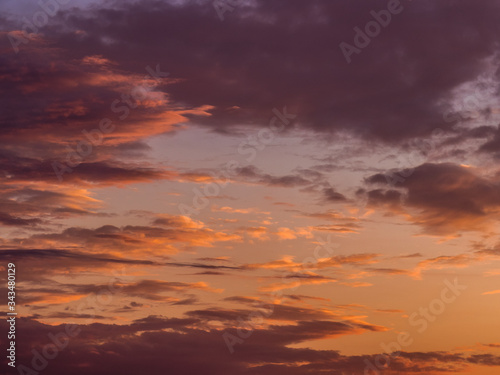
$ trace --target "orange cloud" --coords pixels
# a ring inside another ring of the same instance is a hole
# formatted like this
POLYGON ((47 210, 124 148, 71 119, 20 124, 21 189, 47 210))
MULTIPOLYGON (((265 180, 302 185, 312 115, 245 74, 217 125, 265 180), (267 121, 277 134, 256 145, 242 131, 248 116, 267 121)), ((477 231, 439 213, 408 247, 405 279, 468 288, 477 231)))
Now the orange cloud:
POLYGON ((500 292, 500 288, 499 290, 495 290, 482 293, 482 295, 488 295, 499 294, 500 292))

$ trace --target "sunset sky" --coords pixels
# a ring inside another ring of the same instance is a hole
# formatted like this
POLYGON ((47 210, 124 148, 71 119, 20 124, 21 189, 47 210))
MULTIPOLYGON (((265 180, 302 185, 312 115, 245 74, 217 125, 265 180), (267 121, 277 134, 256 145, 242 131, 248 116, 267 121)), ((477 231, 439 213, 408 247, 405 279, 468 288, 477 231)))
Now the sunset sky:
MULTIPOLYGON (((0 266, 2 314, 7 314, 7 264, 16 264, 17 368, 9 367, 4 355, 0 374, 183 375, 286 375, 498 374, 500 370, 500 103, 500 0, 122 0, 2 0, 0 7, 0 266), (43 351, 70 327, 76 332, 52 359, 43 351), (34 365, 35 352, 47 359, 38 370, 34 365)), ((0 322, 1 349, 6 353, 8 324, 4 317, 0 322)))

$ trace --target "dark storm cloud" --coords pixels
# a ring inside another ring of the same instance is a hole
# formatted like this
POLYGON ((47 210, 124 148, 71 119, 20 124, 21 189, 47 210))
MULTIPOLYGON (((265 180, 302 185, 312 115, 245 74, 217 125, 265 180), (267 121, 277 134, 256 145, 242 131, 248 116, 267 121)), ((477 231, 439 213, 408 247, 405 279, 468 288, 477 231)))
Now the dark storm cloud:
POLYGON ((0 252, 0 259, 8 260, 15 259, 20 260, 35 259, 46 262, 52 260, 76 260, 80 262, 105 263, 131 264, 144 265, 153 265, 158 264, 152 261, 114 258, 104 254, 100 255, 96 254, 80 253, 72 251, 57 249, 2 249, 0 252))
MULTIPOLYGON (((270 326, 266 329, 255 329, 243 345, 238 345, 234 354, 230 354, 222 337, 222 331, 206 328, 198 318, 169 318, 157 316, 150 316, 122 325, 97 323, 75 326, 73 332, 79 332, 70 339, 68 347, 60 351, 56 360, 49 360, 46 370, 55 374, 70 373, 76 375, 90 374, 101 375, 112 373, 131 375, 143 371, 146 363, 149 374, 155 375, 163 374, 167 371, 179 375, 198 373, 211 375, 233 373, 248 375, 269 375, 273 374, 310 375, 322 372, 333 375, 348 373, 362 374, 366 367, 366 360, 376 364, 377 355, 345 356, 334 350, 317 350, 305 348, 290 348, 289 344, 309 340, 356 333, 357 328, 348 324, 324 321, 299 322, 295 325, 270 326)), ((401 352, 399 357, 391 357, 390 369, 399 373, 431 373, 465 371, 469 365, 499 366, 498 357, 489 353, 475 354, 436 352, 401 352)), ((18 342, 17 353, 19 363, 30 366, 34 347, 40 354, 44 345, 51 343, 49 336, 65 332, 65 325, 48 325, 26 318, 19 318, 18 323, 18 342)), ((1 321, 0 327, 7 330, 7 322, 1 321)), ((236 329, 225 330, 236 336, 236 329)))
POLYGON ((37 218, 29 219, 25 219, 17 217, 15 217, 9 214, 4 212, 0 212, 0 223, 1 225, 10 226, 34 226, 38 224, 42 223, 42 220, 37 218))
MULTIPOLYGON (((122 277, 125 275, 113 273, 127 267, 138 266, 148 266, 152 267, 161 265, 153 261, 136 259, 119 258, 103 253, 90 254, 83 251, 50 248, 45 249, 29 248, 5 248, 5 244, 0 251, 0 260, 5 264, 12 262, 18 265, 18 278, 26 282, 33 282, 36 284, 52 283, 51 278, 58 275, 67 275, 68 272, 75 273, 79 272, 114 275, 116 277, 122 277)), ((55 294, 63 293, 63 289, 59 289, 55 294)))
MULTIPOLYGON (((86 11, 75 9, 61 14, 59 24, 45 30, 47 37, 70 58, 80 59, 87 55, 102 55, 125 71, 142 72, 145 66, 157 61, 168 62, 168 69, 178 81, 167 88, 172 100, 192 106, 213 105, 212 116, 197 121, 222 130, 233 124, 267 123, 271 108, 288 106, 289 112, 300 114, 300 124, 319 131, 346 129, 365 136, 391 141, 430 134, 434 128, 449 129, 454 123, 446 123, 443 119, 452 90, 461 84, 475 80, 485 69, 485 59, 494 55, 500 36, 500 28, 497 21, 498 1, 483 1, 480 6, 460 0, 437 3, 429 0, 414 2, 401 1, 403 12, 393 16, 389 25, 358 55, 352 55, 352 63, 347 63, 339 47, 340 42, 353 43, 354 27, 362 27, 373 18, 369 11, 387 9, 387 1, 360 2, 347 4, 342 1, 259 1, 237 8, 221 23, 211 1, 186 1, 179 4, 163 1, 120 2, 86 11)), ((4 73, 14 76, 19 73, 15 64, 10 64, 4 73)), ((40 76, 36 68, 31 68, 33 80, 40 76)))
POLYGON ((342 194, 338 192, 333 188, 332 187, 328 187, 323 189, 323 193, 325 197, 326 200, 330 202, 342 202, 347 201, 346 197, 342 194))
MULTIPOLYGON (((136 164, 128 164, 110 160, 107 161, 83 162, 76 167, 77 173, 65 173, 63 181, 71 183, 108 185, 117 184, 124 184, 138 182, 145 182, 160 179, 171 178, 174 174, 147 166, 139 166, 136 164)), ((12 183, 13 182, 41 181, 51 183, 57 183, 58 179, 53 167, 53 163, 55 159, 42 160, 37 158, 23 157, 18 154, 11 152, 2 152, 0 155, 0 169, 3 173, 0 176, 0 181, 12 183)))
MULTIPOLYGON (((385 188, 357 192, 367 196, 369 205, 376 207, 385 207, 388 211, 398 214, 409 214, 409 220, 416 224, 421 225, 426 233, 440 235, 456 234, 461 231, 487 230, 492 223, 497 220, 500 212, 500 182, 497 176, 481 176, 476 169, 450 163, 434 164, 427 163, 419 166, 413 170, 410 176, 406 178, 396 186, 401 189, 385 188)), ((377 185, 388 186, 391 177, 387 174, 375 174, 366 179, 367 184, 372 186, 377 185)), ((400 175, 408 175, 405 171, 401 171, 400 175)))
MULTIPOLYGON (((45 180, 54 175, 52 161, 64 162, 68 146, 75 148, 84 130, 91 132, 104 117, 122 115, 111 110, 109 105, 143 81, 147 67, 161 65, 162 71, 174 72, 166 79, 155 82, 154 96, 134 109, 126 120, 78 166, 77 173, 65 173, 64 178, 76 183, 124 183, 169 178, 172 174, 148 166, 119 164, 116 160, 149 151, 141 139, 173 130, 172 126, 189 120, 230 134, 232 125, 263 125, 268 123, 272 109, 287 106, 289 113, 299 114, 297 125, 321 132, 348 131, 372 140, 403 142, 411 138, 428 136, 436 128, 450 130, 456 124, 443 119, 456 88, 479 77, 489 66, 486 59, 495 55, 500 37, 500 28, 495 16, 499 9, 497 0, 483 1, 479 7, 462 0, 435 3, 429 0, 401 3, 403 8, 368 46, 348 64, 338 47, 341 42, 353 43, 355 26, 363 27, 372 17, 369 11, 386 9, 387 1, 346 4, 342 1, 317 0, 309 2, 276 0, 271 3, 261 0, 237 8, 221 23, 211 1, 186 1, 178 3, 147 0, 135 2, 111 2, 85 10, 76 8, 64 10, 17 54, 2 54, 0 98, 5 109, 0 116, 0 146, 10 152, 9 160, 2 159, 6 173, 16 179, 45 180), (22 154, 11 153, 14 149, 23 150, 22 154)), ((306 186, 314 177, 303 172, 282 176, 260 175, 258 182, 272 186, 306 186)), ((465 132, 458 137, 490 138, 481 149, 494 152, 497 142, 490 126, 465 132)), ((344 201, 342 194, 323 186, 324 199, 333 202, 344 201)), ((5 32, 1 48, 9 50, 9 41, 5 32)), ((4 27, 11 30, 16 23, 8 22, 4 27)))

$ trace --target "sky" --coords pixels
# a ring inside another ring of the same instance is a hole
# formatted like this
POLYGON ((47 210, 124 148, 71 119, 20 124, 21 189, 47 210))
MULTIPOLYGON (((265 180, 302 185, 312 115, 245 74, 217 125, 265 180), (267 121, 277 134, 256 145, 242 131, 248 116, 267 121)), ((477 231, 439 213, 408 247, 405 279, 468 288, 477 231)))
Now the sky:
POLYGON ((0 311, 0 342, 5 354, 15 345, 15 361, 3 355, 0 374, 195 374, 289 375, 498 374, 500 367, 500 240, 500 125, 500 1, 431 0, 181 0, 87 1, 81 0, 3 1, 0 5, 0 311), (10 339, 9 305, 15 299, 15 339, 10 339), (9 299, 8 274, 15 267, 15 298, 9 299))

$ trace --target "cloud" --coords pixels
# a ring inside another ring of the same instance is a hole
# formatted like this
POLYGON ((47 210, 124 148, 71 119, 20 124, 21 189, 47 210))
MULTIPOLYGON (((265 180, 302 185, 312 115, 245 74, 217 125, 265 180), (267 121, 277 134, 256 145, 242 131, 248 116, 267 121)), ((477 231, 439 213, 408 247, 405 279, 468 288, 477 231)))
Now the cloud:
MULTIPOLYGON (((118 284, 120 292, 126 295, 134 297, 138 297, 149 300, 158 301, 170 301, 172 298, 162 294, 166 292, 185 293, 192 290, 197 290, 220 293, 222 290, 209 287, 209 285, 203 282, 190 283, 165 281, 159 280, 143 280, 138 282, 118 284)), ((176 301, 177 304, 192 304, 190 303, 196 300, 191 297, 181 301, 176 301)))
POLYGON ((1 212, 0 213, 0 223, 1 225, 10 226, 34 226, 39 224, 42 223, 42 220, 37 218, 28 219, 18 218, 20 217, 15 217, 7 213, 1 212))
POLYGON ((80 273, 85 274, 93 273, 97 275, 108 274, 113 275, 113 271, 117 271, 126 267, 159 267, 161 264, 151 260, 139 259, 129 259, 121 257, 115 257, 107 253, 95 253, 91 254, 87 252, 63 249, 51 248, 42 249, 30 248, 4 248, 0 250, 0 259, 5 263, 12 262, 18 265, 18 278, 26 282, 31 282, 38 284, 51 283, 50 279, 56 276, 69 276, 80 273))
POLYGON ((441 256, 429 259, 419 262, 416 268, 416 272, 419 273, 425 270, 434 269, 459 268, 464 268, 468 267, 473 263, 482 259, 474 254, 456 254, 458 255, 445 256, 441 256))
POLYGON ((254 166, 248 166, 235 169, 236 179, 245 182, 277 187, 303 187, 318 183, 323 181, 323 177, 321 173, 317 173, 312 176, 308 174, 306 170, 298 170, 294 174, 279 176, 274 176, 264 172, 254 166))
POLYGON ((241 237, 234 234, 229 234, 204 227, 201 223, 182 217, 171 216, 168 220, 157 222, 162 226, 144 226, 128 225, 121 227, 107 225, 92 229, 76 227, 67 228, 58 233, 50 233, 36 234, 26 238, 18 238, 8 241, 12 247, 32 247, 36 246, 40 248, 57 246, 61 248, 77 248, 96 253, 105 252, 115 256, 121 256, 124 252, 144 256, 153 253, 161 254, 174 253, 191 246, 212 247, 218 242, 240 241, 241 237))
MULTIPOLYGON (((159 60, 168 61, 168 69, 176 79, 162 85, 163 90, 168 86, 169 100, 195 107, 211 105, 210 117, 202 117, 196 122, 229 133, 234 124, 263 124, 268 122, 272 109, 287 106, 288 112, 300 114, 300 126, 324 133, 346 130, 363 137, 391 142, 428 135, 436 128, 451 129, 454 124, 445 121, 443 116, 456 98, 455 88, 478 79, 497 49, 500 31, 494 15, 499 7, 493 0, 481 6, 472 6, 463 0, 436 4, 429 1, 404 4, 402 13, 394 16, 390 26, 348 64, 339 47, 340 42, 353 43, 355 25, 361 26, 372 10, 386 9, 386 1, 355 4, 347 7, 341 2, 322 1, 269 4, 261 0, 240 6, 221 23, 210 1, 176 3, 151 1, 114 3, 111 10, 106 6, 97 6, 86 10, 74 9, 60 13, 59 17, 65 26, 46 28, 43 33, 53 47, 46 59, 56 60, 53 55, 60 51, 72 50, 72 58, 62 65, 67 71, 66 75, 51 77, 60 88, 65 88, 73 71, 71 62, 83 60, 93 83, 122 81, 124 76, 113 72, 119 68, 144 75, 143 67, 159 60), (107 78, 97 72, 106 68, 115 74, 107 78), (194 30, 185 34, 185 25, 200 25, 194 30), (119 64, 116 68, 100 61, 109 61, 119 64), (135 34, 130 35, 130 24, 136 25, 135 34), (239 40, 235 48, 235 34, 239 40)), ((25 84, 28 88, 41 90, 44 86, 33 79, 25 84)), ((63 107, 55 112, 59 116, 78 115, 63 107)), ((32 71, 32 76, 50 75, 50 70, 32 71)), ((5 71, 15 78, 15 67, 11 64, 5 71)), ((72 75, 73 81, 82 82, 82 74, 72 75)), ((33 41, 25 47, 36 45, 33 41)))
POLYGON ((482 295, 486 295, 499 294, 500 292, 500 288, 499 290, 495 290, 486 292, 483 292, 482 295))
MULTIPOLYGON (((410 222, 421 226, 425 234, 445 236, 467 231, 488 231, 498 218, 500 211, 500 186, 497 178, 481 176, 477 170, 450 163, 432 164, 428 163, 416 167, 409 176, 398 184, 399 190, 387 187, 366 192, 369 205, 373 207, 380 207, 395 214, 405 215, 410 222)), ((377 185, 387 186, 389 182, 387 174, 375 174, 366 179, 368 185, 377 185)))
MULTIPOLYGON (((387 0, 347 3, 343 1, 258 0, 241 2, 220 22, 212 0, 144 0, 99 2, 85 8, 79 0, 64 9, 14 54, 7 33, 23 27, 8 10, 1 14, 0 97, 3 105, 0 120, 0 225, 5 229, 0 240, 0 259, 16 261, 22 286, 19 303, 30 305, 31 318, 18 319, 18 363, 30 363, 33 352, 48 342, 47 334, 65 329, 58 322, 90 319, 89 312, 75 314, 73 303, 101 289, 105 275, 124 267, 137 271, 135 280, 117 281, 121 287, 119 300, 94 318, 113 324, 81 324, 81 332, 46 370, 55 374, 138 374, 147 367, 150 374, 197 374, 287 375, 364 373, 366 359, 373 361, 376 355, 342 355, 340 351, 311 349, 308 342, 368 333, 373 337, 387 328, 357 319, 335 319, 336 310, 313 307, 300 305, 316 297, 291 295, 278 304, 264 326, 257 326, 232 357, 224 343, 222 327, 239 338, 240 315, 253 312, 252 299, 226 300, 222 303, 244 303, 244 307, 226 308, 213 298, 221 290, 201 280, 208 276, 224 276, 212 280, 227 283, 225 271, 236 280, 259 276, 259 293, 332 283, 343 289, 369 286, 364 277, 418 276, 427 271, 463 267, 499 256, 498 247, 476 249, 466 254, 447 254, 420 261, 412 270, 381 263, 389 258, 372 252, 377 244, 358 237, 369 250, 322 258, 304 266, 296 256, 295 246, 319 231, 335 234, 360 232, 368 221, 332 210, 309 213, 294 210, 307 225, 285 220, 290 211, 280 209, 279 222, 251 218, 264 213, 251 204, 214 207, 205 215, 237 215, 239 221, 200 221, 177 215, 141 213, 132 220, 106 212, 100 197, 112 196, 112 187, 163 181, 191 184, 214 182, 212 159, 178 169, 156 161, 165 155, 150 138, 198 127, 225 137, 242 137, 242 130, 254 129, 259 138, 273 115, 293 114, 297 118, 282 131, 302 136, 289 142, 283 165, 277 158, 237 169, 231 194, 254 186, 283 192, 287 201, 291 189, 314 196, 321 207, 356 205, 349 183, 371 173, 354 198, 367 201, 369 209, 409 220, 426 234, 453 237, 469 230, 488 234, 499 218, 500 200, 498 173, 452 163, 418 165, 400 184, 390 185, 375 157, 377 146, 403 151, 415 139, 428 139, 437 127, 445 134, 438 160, 460 158, 471 152, 479 160, 497 157, 500 129, 474 120, 446 120, 446 113, 486 76, 497 86, 500 31, 498 1, 402 1, 404 10, 348 64, 338 46, 342 42, 352 43, 356 26, 363 27, 373 12, 387 8, 387 0), (254 255, 233 253, 239 263, 216 257, 246 237, 249 241, 268 240, 254 255), (150 316, 130 321, 147 313, 154 305, 163 305, 173 317, 150 316), (77 159, 60 182, 53 167, 77 159), (165 279, 180 270, 190 279, 165 279), (151 69, 169 72, 168 76, 151 76, 151 69), (197 297, 210 292, 210 306, 197 297), (295 154, 295 150, 315 153, 312 167, 310 155, 295 154), (108 132, 95 130, 105 123, 111 126, 108 132), (198 246, 208 256, 192 255, 198 246), (276 257, 258 259, 273 250, 276 257), (50 326, 32 319, 50 319, 50 326), (102 225, 105 215, 116 218, 102 225), (178 260, 168 256, 182 251, 178 260), (329 185, 334 177, 341 185, 329 185)), ((398 374, 462 372, 473 366, 499 366, 499 357, 486 352, 444 352, 406 353, 392 360, 391 369, 398 374)), ((489 101, 479 101, 481 120, 493 112, 489 101)), ((175 200, 187 198, 180 191, 165 193, 175 200)), ((345 311, 366 309, 346 302, 345 311)), ((146 193, 162 194, 152 183, 146 193)), ((224 153, 223 143, 209 146, 224 153)), ((385 313, 399 313, 398 309, 379 309, 385 313)), ((417 258, 418 253, 400 257, 417 258)))
MULTIPOLYGON (((294 325, 273 325, 263 329, 255 329, 243 344, 235 344, 235 354, 231 355, 223 340, 222 331, 207 327, 198 317, 170 318, 158 316, 148 316, 126 324, 108 324, 96 323, 75 326, 77 335, 70 339, 71 350, 67 349, 60 351, 57 360, 49 361, 47 370, 53 373, 68 373, 79 375, 91 373, 97 375, 109 374, 110 368, 124 375, 136 374, 147 361, 150 374, 158 375, 168 371, 178 374, 184 374, 201 372, 205 374, 236 373, 251 375, 285 374, 308 375, 321 371, 339 375, 343 372, 363 373, 367 360, 374 364, 377 354, 347 356, 333 350, 317 350, 306 348, 291 348, 290 344, 367 332, 380 332, 380 327, 351 322, 335 322, 318 320, 301 321, 294 325)), ((399 373, 431 372, 442 373, 464 371, 471 365, 488 366, 499 366, 498 356, 485 352, 468 353, 434 352, 402 352, 398 358, 391 358, 390 369, 399 373)), ((64 325, 48 325, 26 318, 19 318, 18 341, 26 344, 17 348, 18 361, 29 366, 32 356, 31 348, 40 348, 51 342, 48 335, 66 331, 64 325)), ((224 331, 238 337, 235 328, 224 331)), ((2 329, 7 329, 7 322, 0 322, 2 329)))
MULTIPOLYGON (((266 319, 270 320, 287 321, 296 322, 294 321, 321 320, 332 320, 339 317, 339 315, 325 308, 315 308, 299 307, 285 304, 267 303, 258 299, 245 297, 229 297, 224 300, 232 302, 242 303, 254 309, 263 309, 265 312, 266 319)), ((241 314, 239 315, 244 317, 248 316, 253 310, 249 310, 245 315, 241 314)))
POLYGON ((329 188, 325 188, 323 189, 323 193, 325 197, 326 200, 330 202, 343 202, 347 200, 345 196, 339 193, 334 189, 330 187, 329 188))
POLYGON ((298 276, 296 277, 290 277, 290 279, 295 279, 296 281, 287 282, 275 283, 260 287, 259 290, 263 292, 271 292, 284 290, 289 289, 295 289, 301 286, 310 285, 319 285, 327 283, 332 283, 337 282, 337 280, 325 277, 320 276, 314 277, 302 277, 298 276))
POLYGON ((334 267, 340 267, 344 265, 366 265, 379 262, 375 259, 380 255, 371 253, 360 253, 362 254, 341 255, 317 259, 317 262, 299 263, 294 261, 295 256, 286 256, 281 259, 263 263, 248 264, 243 267, 247 269, 283 269, 291 271, 295 271, 307 269, 324 269, 334 267))
POLYGON ((329 210, 322 212, 317 212, 311 213, 303 212, 296 210, 291 210, 291 212, 297 212, 301 216, 309 218, 317 219, 323 221, 325 220, 334 223, 332 224, 326 224, 316 225, 308 227, 310 230, 323 231, 342 233, 357 233, 363 229, 362 223, 363 221, 360 217, 348 216, 338 211, 333 210, 329 210))
POLYGON ((30 182, 25 184, 19 183, 8 183, 1 185, 0 190, 0 225, 14 227, 19 227, 27 229, 38 229, 48 225, 54 224, 60 219, 78 216, 87 216, 104 217, 112 215, 101 212, 102 202, 92 197, 93 193, 86 189, 75 188, 68 186, 59 186, 39 184, 35 187, 35 183, 30 182))
MULTIPOLYGON (((163 179, 174 179, 176 175, 175 172, 159 169, 149 165, 141 165, 122 162, 106 158, 106 160, 92 161, 83 161, 75 167, 71 168, 67 172, 60 174, 62 178, 62 182, 87 187, 98 185, 104 186, 117 185, 122 185, 141 182, 148 182, 163 179)), ((7 154, 0 154, 0 167, 4 172, 4 176, 0 177, 4 183, 12 184, 13 182, 24 183, 35 181, 44 182, 50 184, 56 184, 59 182, 58 177, 59 170, 67 165, 63 160, 61 166, 54 169, 54 163, 58 159, 45 159, 21 157, 11 152, 7 154)))
MULTIPOLYGON (((18 304, 28 306, 34 304, 42 304, 52 306, 60 304, 65 304, 85 298, 91 300, 91 296, 96 295, 103 291, 109 292, 111 288, 114 294, 119 294, 120 298, 127 297, 132 297, 150 301, 161 302, 168 302, 179 305, 188 305, 193 304, 198 301, 196 297, 190 293, 194 291, 200 291, 214 293, 220 293, 224 290, 210 287, 206 282, 178 282, 149 279, 129 282, 123 281, 119 278, 115 277, 112 281, 107 284, 87 284, 83 282, 78 284, 61 283, 53 281, 45 280, 44 286, 40 287, 35 281, 23 287, 23 293, 18 300, 18 304), (172 296, 171 293, 180 296, 181 298, 172 296)), ((45 320, 49 316, 44 316, 45 320)))
POLYGON ((309 227, 295 228, 293 229, 285 227, 280 227, 274 234, 280 239, 282 240, 295 239, 299 237, 312 238, 313 236, 311 232, 311 228, 309 227))

